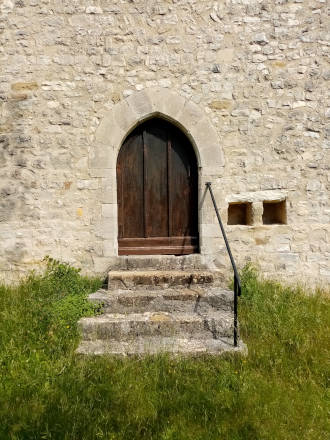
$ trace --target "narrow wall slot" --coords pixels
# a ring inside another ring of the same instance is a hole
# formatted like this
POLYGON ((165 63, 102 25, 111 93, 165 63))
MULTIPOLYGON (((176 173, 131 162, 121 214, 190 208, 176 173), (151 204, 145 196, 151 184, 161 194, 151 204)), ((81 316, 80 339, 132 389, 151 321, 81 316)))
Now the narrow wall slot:
POLYGON ((263 201, 263 214, 262 216, 263 224, 269 225, 270 224, 287 224, 286 204, 286 200, 281 201, 263 201))
POLYGON ((248 202, 240 202, 236 203, 229 203, 228 210, 228 220, 227 224, 230 225, 251 225, 252 223, 252 203, 248 202))

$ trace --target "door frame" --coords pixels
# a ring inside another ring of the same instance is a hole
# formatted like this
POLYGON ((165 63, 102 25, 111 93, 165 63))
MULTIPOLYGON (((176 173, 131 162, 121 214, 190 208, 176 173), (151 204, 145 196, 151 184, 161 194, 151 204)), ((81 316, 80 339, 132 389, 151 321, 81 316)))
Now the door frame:
POLYGON ((93 143, 90 149, 89 158, 89 172, 91 177, 99 182, 99 195, 95 206, 99 208, 95 226, 95 233, 101 244, 101 250, 93 256, 99 270, 109 267, 109 258, 118 256, 118 224, 116 166, 118 153, 126 137, 142 122, 155 117, 163 118, 179 128, 189 139, 194 149, 197 161, 199 186, 198 191, 198 216, 200 253, 205 256, 218 252, 222 242, 218 238, 217 221, 212 208, 211 202, 205 191, 205 183, 210 180, 213 184, 213 190, 220 205, 222 199, 221 180, 224 166, 224 156, 221 143, 217 132, 211 123, 204 109, 190 100, 166 88, 151 88, 135 93, 117 103, 107 112, 103 116, 93 136, 93 143))

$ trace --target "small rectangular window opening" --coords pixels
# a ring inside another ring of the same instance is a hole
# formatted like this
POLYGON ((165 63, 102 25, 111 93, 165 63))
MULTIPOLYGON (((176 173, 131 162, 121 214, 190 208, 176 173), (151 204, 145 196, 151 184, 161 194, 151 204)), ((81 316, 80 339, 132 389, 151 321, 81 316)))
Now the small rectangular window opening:
POLYGON ((228 208, 228 219, 227 224, 230 225, 251 225, 252 223, 252 203, 248 202, 239 202, 235 203, 229 203, 228 208))
POLYGON ((286 200, 281 201, 263 201, 263 214, 262 216, 263 224, 269 225, 270 224, 287 224, 286 204, 286 200))

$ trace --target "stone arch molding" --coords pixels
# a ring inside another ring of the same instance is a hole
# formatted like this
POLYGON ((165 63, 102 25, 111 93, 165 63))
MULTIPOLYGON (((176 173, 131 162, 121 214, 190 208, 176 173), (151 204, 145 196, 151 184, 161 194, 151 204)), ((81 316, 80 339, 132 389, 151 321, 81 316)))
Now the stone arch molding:
MULTIPOLYGON (((189 138, 195 150, 199 168, 199 196, 202 200, 205 182, 221 175, 224 164, 223 153, 217 133, 204 112, 198 105, 168 89, 152 88, 137 92, 116 104, 103 117, 95 133, 95 141, 89 155, 89 170, 91 177, 100 178, 101 182, 101 194, 99 202, 101 203, 101 213, 100 220, 96 226, 96 236, 102 240, 103 246, 102 256, 99 260, 99 269, 105 270, 109 257, 116 257, 118 253, 117 235, 118 231, 116 166, 118 153, 127 135, 140 123, 155 116, 164 118, 180 128, 189 138)), ((199 213, 199 230, 201 254, 209 247, 213 239, 214 220, 207 219, 204 213, 205 202, 199 213)))
POLYGON ((163 117, 176 125, 188 136, 195 150, 199 167, 203 175, 219 175, 219 168, 224 166, 223 154, 217 133, 205 114, 198 105, 174 92, 167 89, 145 89, 132 95, 116 104, 103 117, 95 135, 95 148, 91 150, 90 163, 90 169, 115 169, 117 157, 122 144, 129 133, 142 122, 155 116, 163 117))

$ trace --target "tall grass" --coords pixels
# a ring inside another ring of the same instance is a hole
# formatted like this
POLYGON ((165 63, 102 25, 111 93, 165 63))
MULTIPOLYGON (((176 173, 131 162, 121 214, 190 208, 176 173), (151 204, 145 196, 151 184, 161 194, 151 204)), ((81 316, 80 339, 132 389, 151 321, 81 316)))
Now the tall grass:
POLYGON ((94 439, 225 440, 302 439, 307 440, 326 439, 329 428, 327 418, 329 339, 329 299, 323 291, 311 296, 297 288, 286 288, 274 282, 259 280, 254 270, 248 267, 242 272, 243 290, 239 311, 242 337, 250 349, 247 358, 230 355, 219 358, 206 356, 196 359, 171 358, 167 356, 125 359, 116 359, 109 357, 90 358, 78 357, 74 354, 79 338, 76 323, 79 317, 98 313, 86 300, 87 294, 100 287, 101 281, 82 277, 76 269, 49 259, 47 268, 43 276, 31 275, 17 287, 0 286, 0 440, 42 439, 77 440, 94 439))

